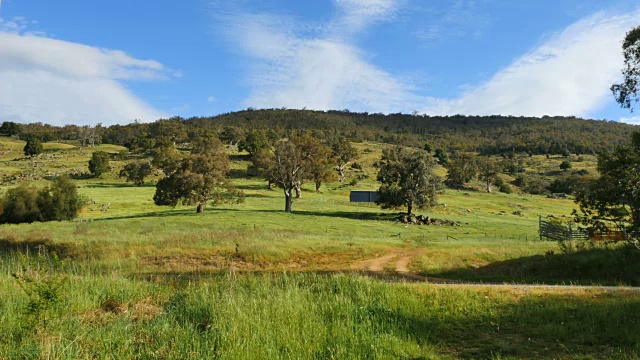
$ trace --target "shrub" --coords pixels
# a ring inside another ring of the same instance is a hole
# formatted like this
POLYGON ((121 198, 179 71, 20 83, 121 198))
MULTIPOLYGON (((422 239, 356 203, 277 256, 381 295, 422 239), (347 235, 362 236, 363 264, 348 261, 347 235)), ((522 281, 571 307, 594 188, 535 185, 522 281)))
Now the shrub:
POLYGON ((533 194, 545 194, 549 192, 548 189, 550 185, 550 181, 543 177, 534 175, 530 175, 525 178, 525 182, 522 188, 522 190, 528 193, 533 194))
POLYGON ((42 153, 43 151, 43 147, 41 141, 35 137, 31 136, 26 139, 26 143, 24 149, 23 149, 25 156, 28 156, 33 157, 42 153))
POLYGON ((498 186, 499 191, 506 194, 510 194, 512 193, 512 189, 511 186, 505 183, 502 184, 498 186))
POLYGON ((500 192, 507 194, 511 194, 512 192, 512 190, 510 186, 506 183, 505 183, 503 179, 499 177, 498 177, 493 181, 494 185, 498 188, 500 192))
POLYGON ((448 162, 448 156, 446 152, 444 150, 440 149, 436 149, 435 152, 434 156, 438 161, 441 165, 446 165, 448 162))
POLYGON ((78 195, 76 185, 65 177, 57 177, 53 182, 52 186, 39 190, 37 196, 37 204, 40 214, 39 221, 60 221, 69 220, 75 218, 84 205, 85 201, 78 195))
POLYGON ((109 156, 107 152, 101 151, 97 151, 92 154, 92 158, 89 161, 88 167, 90 172, 93 176, 98 177, 107 172, 110 171, 109 162, 109 156))
POLYGON ((138 186, 142 186, 144 183, 144 179, 149 176, 152 172, 152 167, 150 163, 146 161, 141 162, 130 162, 122 169, 120 173, 120 177, 126 177, 127 182, 131 181, 138 186))
POLYGON ((523 187, 525 183, 526 179, 526 176, 524 175, 519 175, 515 178, 514 183, 514 185, 519 187, 523 187))
POLYGON ((37 203, 37 194, 35 188, 30 188, 25 185, 22 185, 16 188, 9 189, 2 200, 2 213, 0 216, 0 223, 11 223, 15 224, 22 223, 30 223, 39 220, 40 214, 37 203))
POLYGON ((40 190, 23 185, 9 190, 2 200, 2 212, 0 215, 0 223, 31 223, 37 221, 60 221, 73 219, 77 216, 85 201, 78 195, 76 187, 72 182, 65 177, 56 178, 51 187, 47 187, 40 190))
POLYGON ((559 165, 560 169, 566 171, 572 168, 572 166, 571 162, 565 160, 559 165))

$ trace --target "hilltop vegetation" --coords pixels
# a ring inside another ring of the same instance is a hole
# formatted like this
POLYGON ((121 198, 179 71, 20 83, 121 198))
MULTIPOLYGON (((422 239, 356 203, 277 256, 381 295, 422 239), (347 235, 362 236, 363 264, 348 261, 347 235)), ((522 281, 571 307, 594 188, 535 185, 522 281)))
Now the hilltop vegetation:
POLYGON ((43 124, 20 125, 9 123, 0 128, 0 133, 5 135, 36 134, 42 141, 75 140, 84 145, 94 143, 98 137, 102 142, 123 146, 149 148, 153 140, 167 135, 167 131, 177 131, 175 141, 192 141, 206 130, 215 131, 229 144, 236 144, 244 138, 244 134, 254 129, 267 130, 271 139, 309 132, 318 139, 331 141, 336 138, 345 137, 354 142, 368 141, 422 148, 427 144, 432 150, 441 149, 448 151, 468 151, 489 154, 525 153, 558 155, 563 154, 592 154, 622 144, 627 144, 636 126, 608 121, 587 120, 573 117, 554 117, 546 116, 541 118, 501 116, 428 116, 424 115, 352 113, 347 110, 337 111, 290 110, 284 109, 257 110, 250 109, 211 117, 171 118, 171 126, 164 126, 162 122, 143 124, 116 125, 105 128, 100 126, 87 128, 74 125, 59 127, 43 124))

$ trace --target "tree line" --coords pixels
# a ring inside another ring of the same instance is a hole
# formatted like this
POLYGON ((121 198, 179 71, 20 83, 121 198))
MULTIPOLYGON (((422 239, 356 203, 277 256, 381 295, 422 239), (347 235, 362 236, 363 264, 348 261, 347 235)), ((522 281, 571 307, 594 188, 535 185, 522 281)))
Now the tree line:
POLYGON ((237 145, 251 130, 265 130, 270 139, 289 137, 309 133, 317 139, 330 142, 342 137, 354 142, 370 141, 421 148, 427 143, 431 148, 452 151, 476 152, 487 155, 515 152, 522 153, 559 155, 568 153, 577 154, 593 154, 611 147, 628 144, 628 140, 635 126, 609 121, 586 120, 574 117, 517 117, 496 115, 492 116, 432 116, 412 114, 380 114, 356 113, 348 111, 323 111, 276 109, 246 110, 209 117, 202 117, 161 119, 152 123, 135 123, 105 127, 99 124, 95 126, 79 126, 75 125, 55 126, 41 123, 23 124, 4 122, 0 127, 0 134, 23 138, 34 137, 43 142, 58 140, 78 141, 83 146, 93 146, 102 142, 125 146, 134 151, 141 149, 152 149, 169 137, 172 142, 183 143, 192 142, 205 131, 216 133, 224 144, 237 145))

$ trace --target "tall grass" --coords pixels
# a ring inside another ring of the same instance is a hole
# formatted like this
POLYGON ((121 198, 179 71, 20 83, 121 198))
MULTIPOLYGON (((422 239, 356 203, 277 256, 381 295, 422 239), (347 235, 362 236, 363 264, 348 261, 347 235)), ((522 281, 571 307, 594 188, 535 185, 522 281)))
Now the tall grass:
POLYGON ((640 298, 631 296, 588 292, 560 295, 554 294, 446 289, 426 285, 392 284, 354 276, 322 276, 309 274, 251 275, 235 276, 229 272, 214 278, 177 282, 171 280, 152 282, 105 276, 71 276, 64 290, 64 300, 46 326, 34 326, 26 321, 24 305, 25 297, 8 276, 0 276, 0 326, 4 335, 0 340, 0 358, 47 358, 70 359, 106 358, 222 358, 226 359, 327 358, 340 359, 494 357, 534 358, 543 357, 565 357, 591 354, 596 357, 637 357, 640 353, 640 326, 636 316, 640 308, 640 298))

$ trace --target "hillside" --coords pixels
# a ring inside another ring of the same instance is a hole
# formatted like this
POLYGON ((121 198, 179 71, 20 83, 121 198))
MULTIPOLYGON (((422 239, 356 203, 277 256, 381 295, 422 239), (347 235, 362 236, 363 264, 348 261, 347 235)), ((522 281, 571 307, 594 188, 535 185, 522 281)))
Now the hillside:
MULTIPOLYGON (((151 123, 137 123, 94 128, 104 143, 126 146, 141 138, 162 136, 168 130, 182 134, 176 140, 191 141, 205 131, 211 131, 233 143, 245 133, 253 129, 268 130, 272 138, 280 138, 309 131, 316 138, 330 141, 339 137, 345 137, 354 142, 366 141, 417 147, 422 149, 426 145, 433 150, 440 148, 446 151, 470 151, 488 154, 526 153, 540 155, 594 154, 628 142, 631 132, 638 130, 638 126, 610 121, 590 120, 573 117, 517 117, 496 115, 492 116, 429 116, 425 115, 352 113, 348 111, 323 111, 278 109, 256 110, 249 109, 210 117, 195 117, 187 119, 176 117, 151 123)), ((0 128, 0 134, 25 136, 34 135, 45 141, 58 141, 79 140, 86 135, 82 127, 71 125, 60 127, 39 123, 22 125, 6 122, 0 128)))
POLYGON ((346 136, 353 141, 377 141, 385 143, 411 145, 421 147, 427 142, 433 149, 440 148, 447 150, 477 151, 482 153, 491 154, 510 152, 530 152, 536 154, 560 154, 565 151, 582 154, 587 153, 594 153, 628 141, 630 133, 637 130, 637 126, 609 121, 588 120, 574 117, 518 117, 494 115, 490 116, 431 116, 423 115, 354 113, 347 111, 323 111, 273 109, 269 110, 249 110, 230 113, 212 117, 189 118, 185 123, 195 127, 214 128, 222 128, 232 126, 248 129, 252 128, 269 129, 280 132, 288 130, 311 131, 318 136, 346 136))

